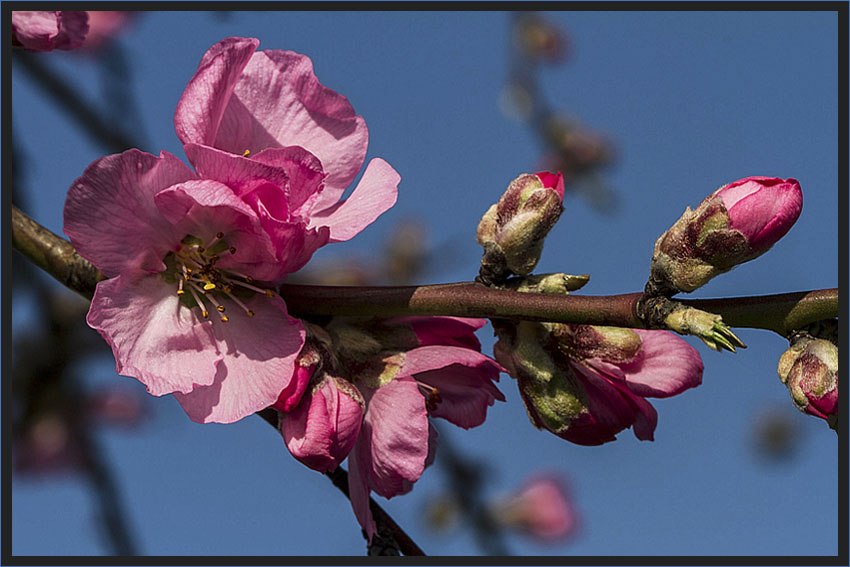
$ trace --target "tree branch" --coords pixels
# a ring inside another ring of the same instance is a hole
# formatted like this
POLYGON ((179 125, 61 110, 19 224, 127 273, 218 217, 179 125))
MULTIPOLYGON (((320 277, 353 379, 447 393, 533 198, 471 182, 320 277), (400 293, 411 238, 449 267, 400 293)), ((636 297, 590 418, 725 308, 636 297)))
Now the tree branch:
MULTIPOLYGON (((451 316, 531 320, 642 328, 644 324, 634 310, 641 292, 606 296, 538 294, 494 289, 473 282, 393 287, 369 286, 359 287, 337 286, 284 285, 279 288, 291 314, 298 316, 330 315, 335 316, 451 316)), ((813 322, 838 316, 838 288, 772 295, 729 298, 681 300, 684 304, 721 315, 726 325, 771 330, 784 336, 813 322)), ((13 246, 66 286, 90 299, 101 275, 89 262, 77 255, 70 243, 40 225, 13 206, 13 246)))

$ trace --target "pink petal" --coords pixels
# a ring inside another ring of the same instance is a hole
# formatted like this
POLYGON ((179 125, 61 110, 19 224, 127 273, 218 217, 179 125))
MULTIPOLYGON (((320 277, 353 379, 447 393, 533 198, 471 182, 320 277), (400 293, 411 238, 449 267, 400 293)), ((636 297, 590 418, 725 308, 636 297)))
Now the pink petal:
POLYGON ((474 332, 486 324, 486 320, 480 319, 440 316, 409 316, 407 317, 396 317, 384 320, 386 324, 408 326, 414 331, 421 346, 430 345, 447 345, 463 347, 480 351, 480 343, 474 332))
POLYGON ((154 195, 170 186, 195 178, 195 174, 173 155, 163 151, 158 157, 133 149, 122 153, 104 157, 94 161, 69 189, 64 210, 64 230, 80 255, 89 260, 109 278, 126 269, 140 268, 151 271, 163 270, 162 258, 186 234, 180 234, 161 213, 154 203, 154 195))
POLYGON ((83 11, 12 11, 12 22, 13 44, 21 45, 27 49, 35 51, 50 51, 54 49, 70 50, 81 46, 88 30, 88 13, 83 11))
POLYGON ((454 364, 438 370, 429 371, 415 375, 416 380, 437 388, 440 400, 430 414, 434 417, 440 417, 458 426, 466 429, 480 425, 485 421, 488 407, 493 405, 496 400, 505 401, 504 396, 492 381, 498 381, 500 368, 495 362, 488 359, 478 367, 469 367, 458 364, 454 364))
POLYGON ((231 423, 274 404, 282 390, 288 386, 292 377, 296 358, 304 343, 305 333, 300 320, 290 317, 283 300, 276 296, 271 298, 259 294, 243 302, 256 314, 250 317, 232 307, 228 322, 213 321, 212 326, 215 333, 215 343, 209 346, 219 357, 213 384, 196 386, 190 393, 175 393, 175 397, 192 420, 199 422, 231 423))
POLYGON ((408 492, 423 472, 428 452, 429 429, 425 401, 415 381, 411 378, 404 377, 395 379, 373 391, 362 391, 367 399, 367 409, 357 444, 358 456, 368 473, 368 482, 371 489, 387 498, 408 492))
POLYGON ((799 183, 793 179, 784 180, 770 180, 778 183, 765 186, 758 186, 760 190, 742 197, 730 208, 728 207, 731 227, 741 231, 746 236, 751 248, 760 252, 768 249, 787 233, 796 221, 802 211, 802 194, 799 183))
POLYGON ((397 199, 397 187, 401 177, 386 161, 379 158, 371 160, 358 184, 349 198, 326 209, 312 213, 311 226, 329 226, 331 242, 345 241, 355 236, 384 212, 394 205, 397 199))
POLYGON ((546 171, 535 173, 540 179, 544 186, 552 189, 556 191, 561 199, 563 201, 564 193, 564 182, 562 174, 558 172, 554 174, 546 171))
POLYGON ((349 467, 348 474, 349 498, 357 521, 366 533, 368 542, 371 543, 372 537, 377 530, 370 508, 370 489, 368 485, 369 468, 371 464, 368 449, 364 450, 362 446, 367 444, 365 437, 361 435, 355 445, 348 458, 349 467))
MULTIPOLYGON (((204 55, 195 74, 184 91, 177 105, 174 121, 178 138, 185 145, 191 143, 213 146, 221 120, 239 77, 259 44, 259 39, 230 37, 216 43, 204 55)), ((241 155, 248 146, 233 152, 241 155)))
POLYGON ((159 275, 142 272, 132 272, 98 282, 86 322, 101 334, 111 347, 116 361, 116 371, 120 374, 135 377, 145 385, 149 393, 158 396, 176 391, 189 392, 198 384, 211 384, 216 374, 215 363, 222 357, 217 348, 211 321, 199 323, 196 314, 179 304, 175 286, 166 284, 159 275))
POLYGON ((502 370, 493 360, 481 353, 467 348, 441 345, 429 345, 412 349, 406 352, 403 365, 398 374, 400 376, 409 376, 432 370, 440 369, 453 364, 457 364, 475 368, 490 365, 502 370))
POLYGON ((224 254, 215 266, 220 269, 236 269, 260 281, 273 281, 282 275, 282 269, 276 257, 272 242, 254 212, 225 185, 209 180, 192 180, 163 190, 155 196, 155 202, 164 217, 174 222, 174 230, 178 232, 177 244, 186 235, 192 235, 206 242, 213 240, 218 232, 224 233, 224 239, 236 252, 224 254))
POLYGON ((639 396, 666 397, 676 395, 689 388, 698 386, 702 383, 703 364, 698 351, 682 339, 667 331, 655 330, 632 329, 640 336, 642 344, 634 360, 618 365, 624 376, 629 389, 639 396))
POLYGON ((305 148, 320 159, 324 170, 329 174, 326 184, 335 195, 335 202, 362 167, 368 141, 368 132, 362 117, 356 115, 345 97, 321 85, 313 73, 312 63, 308 57, 293 52, 274 50, 253 53, 259 42, 242 38, 229 38, 211 48, 183 95, 175 119, 178 135, 184 144, 192 142, 212 146, 239 155, 248 150, 255 154, 262 150, 298 145, 305 148), (250 59, 246 66, 246 54, 250 59))
POLYGON ((348 454, 353 446, 360 428, 362 413, 360 405, 354 400, 336 387, 336 379, 329 377, 311 392, 307 393, 300 404, 289 414, 284 414, 281 418, 281 431, 288 448, 293 456, 307 466, 322 473, 334 469, 348 454))

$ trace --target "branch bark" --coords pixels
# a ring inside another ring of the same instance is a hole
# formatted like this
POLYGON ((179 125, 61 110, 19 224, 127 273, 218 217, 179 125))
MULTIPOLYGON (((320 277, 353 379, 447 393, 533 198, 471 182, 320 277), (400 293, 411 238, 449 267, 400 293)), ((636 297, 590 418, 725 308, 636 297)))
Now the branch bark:
MULTIPOLYGON (((392 287, 369 286, 361 287, 297 285, 282 285, 279 291, 292 315, 304 317, 320 315, 385 317, 412 315, 428 316, 433 315, 530 320, 642 328, 644 324, 634 310, 641 292, 604 296, 537 294, 494 289, 472 282, 463 283, 392 287)), ((684 304, 721 315, 728 326, 770 330, 784 336, 813 322, 838 316, 838 288, 771 295, 709 299, 679 300, 684 304)), ((13 246, 63 284, 90 299, 96 284, 103 277, 90 263, 75 253, 71 243, 41 226, 13 206, 13 246)))

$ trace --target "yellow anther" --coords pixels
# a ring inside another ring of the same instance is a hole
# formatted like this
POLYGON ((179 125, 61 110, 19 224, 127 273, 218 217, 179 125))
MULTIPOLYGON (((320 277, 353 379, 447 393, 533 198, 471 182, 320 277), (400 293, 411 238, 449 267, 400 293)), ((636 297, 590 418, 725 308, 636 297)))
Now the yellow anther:
POLYGON ((274 297, 274 294, 272 290, 268 289, 266 289, 265 292, 266 296, 270 298, 274 297))
POLYGON ((204 284, 203 288, 205 291, 209 291, 215 289, 216 287, 216 285, 215 284, 211 282, 208 282, 204 284))
POLYGON ((177 295, 180 296, 185 294, 184 290, 180 289, 177 291, 177 295))
POLYGON ((255 314, 252 310, 248 310, 247 313, 248 316, 251 317, 255 315, 255 314))
POLYGON ((225 311, 225 307, 223 305, 219 305, 218 304, 217 309, 219 312, 223 312, 225 311))
POLYGON ((248 157, 250 154, 251 153, 249 149, 246 149, 242 155, 244 157, 248 157))
POLYGON ((226 316, 222 316, 220 320, 225 323, 229 321, 229 318, 226 316))
POLYGON ((246 276, 245 278, 246 282, 251 283, 255 280, 250 276, 246 276))
POLYGON ((203 318, 208 318, 209 312, 205 310, 203 310, 202 313, 203 318))

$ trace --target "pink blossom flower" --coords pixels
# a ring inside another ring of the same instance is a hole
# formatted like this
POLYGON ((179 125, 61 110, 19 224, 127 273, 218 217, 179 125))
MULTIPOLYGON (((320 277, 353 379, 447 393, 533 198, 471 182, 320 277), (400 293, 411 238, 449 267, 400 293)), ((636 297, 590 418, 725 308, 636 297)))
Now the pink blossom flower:
POLYGON ((295 409, 281 415, 281 431, 292 454, 304 464, 322 472, 333 469, 347 456, 349 460, 349 484, 352 506, 358 521, 371 537, 376 528, 368 505, 371 490, 387 498, 409 491, 433 459, 436 448, 436 432, 429 424, 428 417, 439 417, 463 428, 472 428, 484 422, 488 406, 505 399, 495 384, 501 367, 482 353, 474 332, 485 324, 485 320, 448 317, 400 317, 353 324, 333 320, 326 331, 312 327, 308 345, 325 343, 325 353, 313 367, 309 355, 305 356, 305 369, 319 368, 312 387, 295 409))
POLYGON ((548 473, 538 474, 527 479, 516 493, 509 498, 497 504, 494 509, 494 517, 506 526, 527 534, 543 542, 558 542, 574 535, 578 525, 578 515, 563 479, 558 475, 548 473))
POLYGON ((319 246, 352 237, 395 202, 399 176, 384 160, 373 160, 351 198, 341 203, 333 183, 351 181, 339 172, 340 164, 360 167, 367 142, 365 124, 343 97, 317 83, 308 58, 291 52, 260 52, 258 62, 245 68, 258 43, 255 39, 229 38, 210 48, 180 101, 175 122, 197 174, 166 152, 157 157, 134 150, 96 160, 69 190, 65 211, 65 230, 80 253, 110 278, 98 284, 87 320, 113 347, 118 371, 140 379, 154 396, 172 392, 193 420, 205 422, 231 422, 278 402, 284 409, 294 407, 307 388, 310 373, 295 362, 305 340, 301 322, 288 316, 283 300, 272 291, 287 275, 303 266, 319 246), (240 130, 227 127, 231 119, 262 126, 263 132, 285 133, 287 147, 270 140, 252 140, 252 158, 193 142, 215 143, 229 149, 247 143, 240 130), (326 163, 298 144, 308 142, 326 163), (200 131, 215 134, 210 139, 194 136, 200 131))
POLYGON ((668 332, 566 324, 543 324, 523 322, 510 332, 502 331, 494 351, 497 359, 518 380, 520 392, 533 424, 539 428, 546 429, 567 440, 582 445, 598 445, 615 440, 617 433, 631 426, 637 439, 652 441, 658 414, 645 397, 669 397, 701 384, 703 365, 697 351, 683 340, 668 332))
POLYGON ((12 11, 12 44, 22 46, 31 51, 51 51, 55 49, 70 50, 78 48, 82 45, 88 31, 88 17, 87 12, 81 11, 12 11))
MULTIPOLYGON (((409 492, 426 467, 433 461, 436 449, 436 431, 429 424, 428 417, 440 417, 460 427, 469 428, 480 425, 486 417, 486 409, 497 400, 504 401, 504 397, 493 383, 502 369, 489 357, 468 348, 450 346, 430 345, 416 348, 388 361, 389 381, 357 384, 365 400, 366 407, 360 432, 349 458, 349 492, 355 515, 370 539, 376 529, 369 506, 369 496, 372 491, 387 498, 409 492)), ((388 379, 385 372, 381 380, 388 379)))
POLYGON ((291 272, 301 267, 322 244, 349 240, 395 203, 400 176, 381 158, 372 159, 348 200, 338 200, 362 167, 368 143, 368 133, 364 119, 356 114, 346 98, 319 83, 308 57, 286 50, 257 51, 258 39, 233 37, 220 41, 205 54, 177 105, 175 127, 190 162, 201 176, 224 182, 257 212, 266 231, 273 237, 279 259, 291 272))
POLYGON ((96 160, 69 189, 65 210, 65 231, 80 254, 97 266, 108 279, 98 283, 87 318, 88 324, 102 334, 114 351, 117 372, 138 378, 154 396, 172 392, 194 421, 232 422, 273 404, 292 377, 295 358, 305 340, 301 322, 288 316, 284 301, 269 288, 285 273, 275 259, 271 238, 263 231, 258 215, 223 184, 199 178, 175 157, 163 151, 159 157, 134 150, 96 160))

